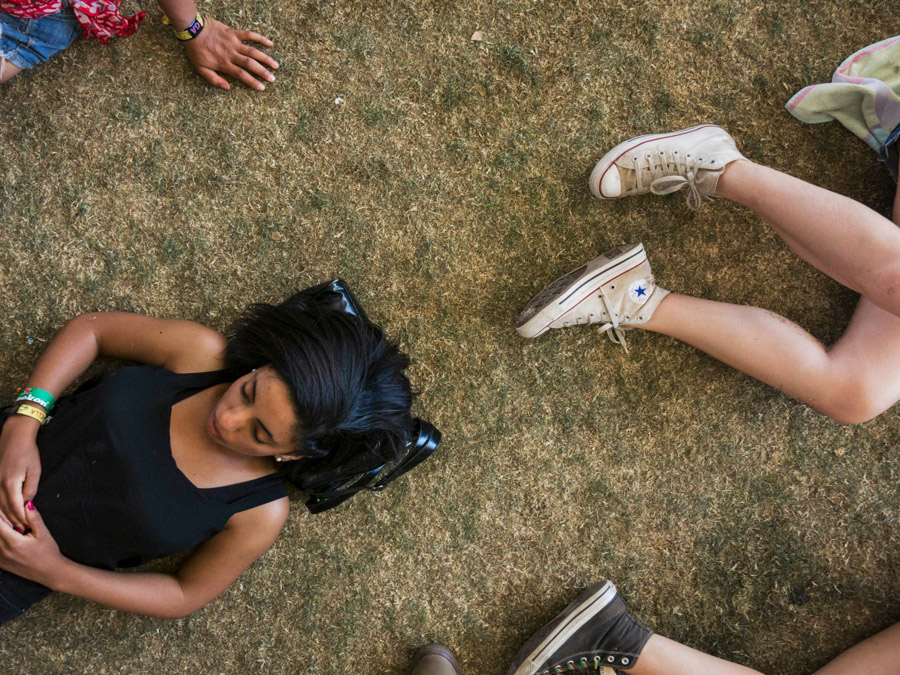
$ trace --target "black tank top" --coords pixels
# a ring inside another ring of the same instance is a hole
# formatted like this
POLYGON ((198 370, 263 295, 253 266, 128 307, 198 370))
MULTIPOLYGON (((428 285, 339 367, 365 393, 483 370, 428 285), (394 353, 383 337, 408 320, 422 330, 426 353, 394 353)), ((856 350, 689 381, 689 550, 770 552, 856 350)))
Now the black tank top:
POLYGON ((81 386, 76 392, 59 400, 49 423, 39 430, 37 441, 42 463, 42 474, 34 502, 64 555, 79 563, 107 569, 132 566, 188 549, 219 533, 233 514, 284 497, 287 493, 281 478, 275 474, 232 485, 208 489, 196 488, 178 468, 172 455, 169 433, 172 405, 205 388, 236 379, 233 373, 225 371, 179 374, 154 366, 134 366, 104 373, 81 386))

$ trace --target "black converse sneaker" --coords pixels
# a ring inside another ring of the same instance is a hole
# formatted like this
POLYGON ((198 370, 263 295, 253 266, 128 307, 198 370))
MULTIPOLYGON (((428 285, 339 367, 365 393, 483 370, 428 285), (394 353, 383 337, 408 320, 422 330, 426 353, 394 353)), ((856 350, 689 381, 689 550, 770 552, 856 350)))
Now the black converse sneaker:
POLYGON ((507 675, 551 675, 572 671, 599 671, 604 675, 614 675, 613 669, 626 671, 633 667, 652 632, 639 624, 631 615, 612 582, 606 581, 590 587, 554 619, 540 630, 521 648, 509 670, 507 675))

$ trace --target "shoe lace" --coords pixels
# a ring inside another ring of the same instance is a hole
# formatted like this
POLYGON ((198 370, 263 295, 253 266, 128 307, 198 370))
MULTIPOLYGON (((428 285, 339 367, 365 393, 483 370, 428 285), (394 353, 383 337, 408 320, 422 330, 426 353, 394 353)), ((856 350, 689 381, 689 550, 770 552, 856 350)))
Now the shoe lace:
POLYGON ((600 298, 606 308, 606 314, 610 317, 610 321, 598 327, 597 332, 602 335, 606 333, 612 343, 621 345, 628 354, 627 342, 625 338, 624 329, 621 328, 616 314, 609 305, 605 296, 600 292, 600 298))
POLYGON ((604 664, 599 656, 596 656, 590 660, 586 657, 580 658, 577 664, 572 660, 567 661, 565 665, 555 665, 552 670, 547 670, 543 671, 538 675, 556 675, 577 670, 590 670, 603 672, 604 664))
POLYGON ((657 195, 666 195, 687 188, 686 202, 689 208, 696 211, 702 204, 702 196, 696 184, 697 168, 700 158, 694 158, 691 153, 683 154, 676 150, 668 156, 661 150, 658 157, 648 153, 644 157, 648 165, 646 171, 641 165, 641 158, 637 156, 633 158, 635 169, 635 176, 638 186, 643 185, 643 177, 645 172, 650 175, 650 192, 657 195))

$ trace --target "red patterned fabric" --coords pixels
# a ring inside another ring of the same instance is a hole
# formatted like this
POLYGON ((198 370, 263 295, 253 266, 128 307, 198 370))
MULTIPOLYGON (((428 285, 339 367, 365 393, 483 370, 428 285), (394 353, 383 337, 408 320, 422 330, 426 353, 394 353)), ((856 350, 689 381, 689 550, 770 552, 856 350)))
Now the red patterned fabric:
MULTIPOLYGON (((147 17, 143 11, 127 16, 122 16, 119 11, 120 0, 68 0, 82 28, 83 37, 94 38, 104 44, 108 43, 110 38, 114 36, 125 37, 135 32, 139 23, 147 17)), ((20 18, 35 19, 59 12, 62 8, 62 0, 0 0, 0 11, 20 18)))

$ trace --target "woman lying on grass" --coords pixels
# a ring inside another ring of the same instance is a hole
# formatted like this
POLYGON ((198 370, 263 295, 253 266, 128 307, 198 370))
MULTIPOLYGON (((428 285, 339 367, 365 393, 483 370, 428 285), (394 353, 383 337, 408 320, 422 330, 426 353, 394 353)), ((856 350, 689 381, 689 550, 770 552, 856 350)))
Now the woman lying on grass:
POLYGON ((675 294, 656 286, 643 245, 631 244, 617 247, 551 283, 529 302, 518 317, 517 330, 524 337, 536 337, 549 329, 597 323, 616 341, 624 343, 622 329, 641 328, 675 337, 776 388, 842 423, 860 423, 876 417, 900 400, 900 210, 900 190, 894 203, 893 222, 856 201, 745 159, 726 130, 710 124, 675 132, 637 137, 617 145, 600 160, 589 179, 593 196, 606 200, 647 193, 664 194, 685 189, 689 205, 697 209, 705 198, 725 197, 751 208, 802 258, 838 282, 862 294, 845 334, 829 349, 791 321, 766 310, 675 294))
MULTIPOLYGON (((130 36, 146 16, 144 12, 124 17, 118 12, 119 0, 104 0, 100 3, 89 0, 0 0, 0 83, 5 82, 23 70, 31 68, 69 47, 80 34, 106 44, 112 36, 130 36)), ((280 65, 267 54, 244 43, 251 40, 271 48, 272 41, 254 32, 233 29, 211 18, 203 19, 193 0, 157 0, 184 47, 185 55, 200 75, 215 86, 228 90, 231 84, 221 75, 228 75, 257 90, 265 89, 264 82, 274 82, 272 71, 280 65)))
POLYGON ((409 360, 370 322, 320 300, 322 286, 299 293, 279 306, 255 305, 247 311, 230 340, 196 323, 117 313, 79 315, 65 326, 43 354, 0 433, 0 569, 0 624, 13 618, 55 589, 120 610, 166 618, 182 617, 209 603, 272 545, 289 514, 283 477, 300 484, 332 457, 343 459, 347 447, 375 449, 382 455, 398 455, 412 426, 410 384, 404 372, 409 360), (105 372, 53 404, 54 400, 100 355, 144 364, 105 372), (198 546, 174 574, 111 571, 198 546), (53 417, 40 424, 47 408, 53 417))

